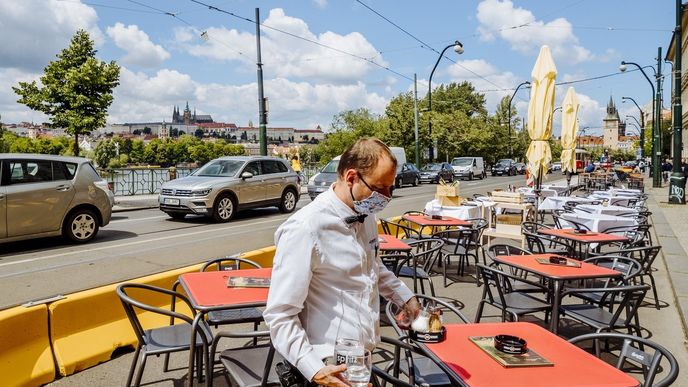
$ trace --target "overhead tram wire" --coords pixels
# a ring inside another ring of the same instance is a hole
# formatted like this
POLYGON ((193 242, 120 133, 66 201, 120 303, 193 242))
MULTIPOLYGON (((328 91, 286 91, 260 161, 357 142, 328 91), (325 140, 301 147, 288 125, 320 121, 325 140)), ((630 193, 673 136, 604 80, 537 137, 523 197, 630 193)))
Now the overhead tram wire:
MULTIPOLYGON (((339 49, 295 34, 284 30, 261 23, 260 25, 264 27, 272 30, 319 46, 337 52, 362 60, 380 68, 390 72, 402 78, 413 81, 413 78, 403 74, 387 66, 378 63, 368 58, 339 49)), ((229 15, 244 21, 255 24, 255 21, 249 18, 237 15, 232 12, 207 4, 197 0, 188 0, 194 3, 204 6, 211 10, 229 15)))
MULTIPOLYGON (((360 4, 407 35, 418 42, 421 43, 422 47, 430 50, 438 54, 442 54, 440 52, 430 45, 420 39, 402 27, 392 21, 365 3, 361 0, 355 0, 360 4)), ((501 87, 484 76, 475 72, 469 68, 459 63, 453 59, 445 55, 443 57, 448 60, 479 78, 485 81, 498 88, 501 87)))
POLYGON ((105 8, 133 12, 149 14, 159 14, 159 12, 149 11, 131 8, 121 7, 103 4, 97 3, 87 2, 75 0, 57 0, 57 1, 69 3, 90 5, 89 6, 105 8))
MULTIPOLYGON (((179 21, 185 24, 189 27, 195 31, 193 32, 203 39, 213 39, 213 37, 206 32, 208 31, 202 30, 183 19, 178 16, 179 12, 175 13, 159 9, 137 1, 133 0, 128 0, 128 1, 141 6, 156 11, 150 13, 154 13, 167 16, 170 16, 179 21)), ((219 39, 214 41, 224 46, 228 49, 242 56, 246 56, 244 53, 235 49, 219 39)))

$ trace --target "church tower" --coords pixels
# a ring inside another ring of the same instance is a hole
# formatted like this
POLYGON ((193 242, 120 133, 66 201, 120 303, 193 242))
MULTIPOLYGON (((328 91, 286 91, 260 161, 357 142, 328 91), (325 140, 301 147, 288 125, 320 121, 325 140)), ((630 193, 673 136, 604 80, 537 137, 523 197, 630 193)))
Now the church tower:
POLYGON ((611 95, 606 110, 606 116, 603 120, 603 144, 605 149, 611 150, 618 149, 619 145, 619 136, 625 136, 625 123, 621 122, 618 111, 614 103, 612 96, 611 95))
POLYGON ((191 123, 191 113, 187 100, 185 109, 183 113, 183 123, 186 125, 190 125, 191 123))

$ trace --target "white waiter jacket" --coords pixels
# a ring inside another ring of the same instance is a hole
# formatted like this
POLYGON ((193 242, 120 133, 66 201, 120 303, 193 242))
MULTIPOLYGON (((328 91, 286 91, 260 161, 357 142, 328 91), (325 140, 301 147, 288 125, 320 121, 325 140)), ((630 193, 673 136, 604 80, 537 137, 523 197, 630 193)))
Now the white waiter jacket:
POLYGON ((270 332, 273 346, 309 380, 324 366, 323 359, 333 356, 335 340, 340 329, 339 337, 357 338, 358 329, 364 328, 366 337, 377 343, 379 339, 379 294, 397 305, 402 305, 414 295, 407 286, 385 267, 377 256, 378 242, 377 224, 374 216, 369 216, 361 223, 346 224, 345 218, 357 214, 338 198, 332 188, 322 193, 312 202, 293 215, 277 229, 275 236, 276 250, 267 305, 263 315, 270 332), (341 291, 369 291, 370 297, 366 305, 341 305, 341 291), (358 316, 350 311, 360 309, 358 316))

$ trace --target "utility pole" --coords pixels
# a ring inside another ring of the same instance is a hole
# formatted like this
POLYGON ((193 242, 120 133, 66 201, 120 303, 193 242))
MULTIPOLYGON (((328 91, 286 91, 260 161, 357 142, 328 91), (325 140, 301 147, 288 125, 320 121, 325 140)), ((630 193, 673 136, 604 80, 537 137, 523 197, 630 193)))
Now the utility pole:
POLYGON ((255 8, 256 39, 257 55, 257 81, 258 91, 259 113, 259 132, 260 154, 263 156, 267 156, 267 139, 266 132, 267 120, 266 101, 264 96, 262 62, 261 58, 260 29, 260 23, 259 8, 255 8))
POLYGON ((414 124, 415 132, 414 130, 415 140, 415 163, 418 169, 420 167, 419 144, 419 128, 418 123, 419 119, 419 115, 417 103, 418 98, 417 93, 417 76, 414 72, 414 124))
POLYGON ((676 24, 674 32, 674 49, 673 80, 674 90, 672 98, 673 138, 673 172, 670 180, 669 197, 669 203, 674 204, 686 204, 685 199, 685 188, 686 178, 681 167, 682 135, 682 115, 681 92, 681 80, 682 64, 681 60, 682 48, 682 0, 676 0, 676 24))
POLYGON ((661 183, 662 179, 660 166, 661 166, 661 124, 661 56, 662 48, 658 46, 657 69, 656 75, 655 102, 655 114, 652 132, 653 137, 652 148, 653 188, 661 188, 661 183))

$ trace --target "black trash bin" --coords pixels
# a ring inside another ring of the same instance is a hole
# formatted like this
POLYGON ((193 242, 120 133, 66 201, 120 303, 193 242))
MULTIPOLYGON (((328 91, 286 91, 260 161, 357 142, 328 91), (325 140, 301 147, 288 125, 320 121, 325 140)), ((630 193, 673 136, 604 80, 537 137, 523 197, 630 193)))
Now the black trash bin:
POLYGON ((669 202, 669 203, 674 204, 685 204, 685 192, 686 178, 684 174, 680 173, 675 175, 670 176, 669 202))

